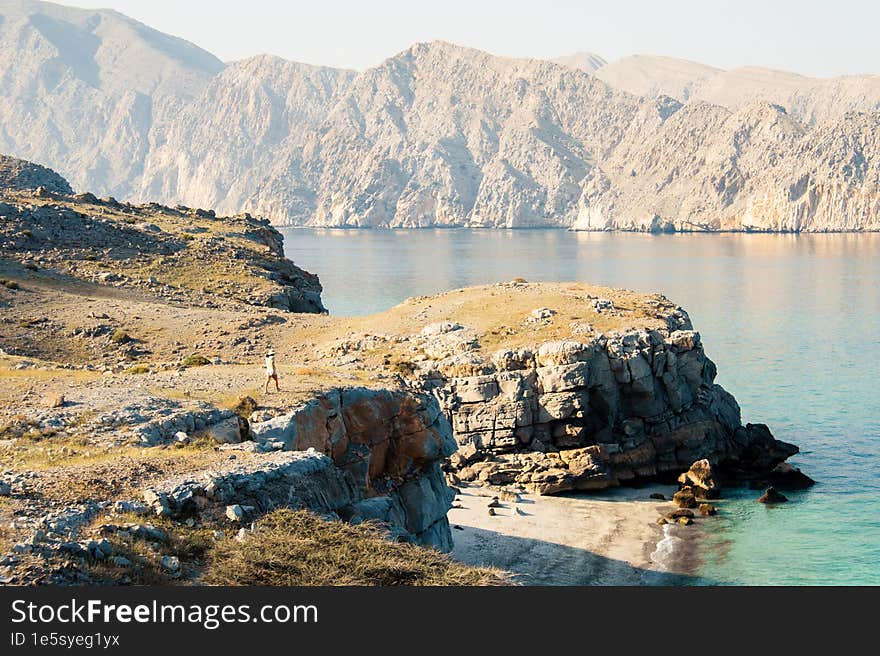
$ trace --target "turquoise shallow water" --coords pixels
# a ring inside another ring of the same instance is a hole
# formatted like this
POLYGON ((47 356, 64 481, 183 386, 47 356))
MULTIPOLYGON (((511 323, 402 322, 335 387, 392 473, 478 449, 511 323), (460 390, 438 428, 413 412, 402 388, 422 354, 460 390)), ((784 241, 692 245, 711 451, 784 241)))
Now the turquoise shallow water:
POLYGON ((531 280, 576 280, 662 293, 687 309, 719 371, 718 381, 734 394, 742 408, 744 421, 766 422, 777 437, 800 445, 802 452, 792 461, 820 483, 811 490, 789 494, 792 503, 770 509, 756 503, 754 491, 730 491, 723 503, 724 512, 703 544, 700 575, 711 582, 735 584, 880 584, 880 275, 880 235, 651 235, 549 231, 345 231, 289 230, 285 232, 287 254, 298 264, 319 274, 325 288, 324 301, 333 314, 361 314, 381 311, 409 297, 469 285, 509 280, 518 276, 531 280))

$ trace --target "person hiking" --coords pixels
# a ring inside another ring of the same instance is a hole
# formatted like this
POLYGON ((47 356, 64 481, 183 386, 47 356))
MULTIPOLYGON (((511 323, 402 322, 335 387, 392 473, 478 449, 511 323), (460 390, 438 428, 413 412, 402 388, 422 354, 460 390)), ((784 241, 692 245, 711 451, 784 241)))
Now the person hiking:
POLYGON ((266 354, 265 363, 266 374, 265 387, 265 393, 268 393, 270 381, 274 380, 276 391, 280 391, 278 376, 275 360, 275 354, 273 349, 269 349, 266 354))

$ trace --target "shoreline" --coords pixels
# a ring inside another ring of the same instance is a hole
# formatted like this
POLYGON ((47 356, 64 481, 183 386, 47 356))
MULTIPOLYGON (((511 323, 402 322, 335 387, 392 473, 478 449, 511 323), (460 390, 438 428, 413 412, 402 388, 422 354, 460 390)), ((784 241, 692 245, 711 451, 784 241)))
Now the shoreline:
POLYGON ((799 230, 723 229, 660 231, 619 229, 574 229, 564 226, 477 226, 455 225, 405 226, 353 226, 331 225, 323 226, 277 223, 272 222, 271 226, 278 230, 315 230, 356 233, 361 232, 426 232, 430 231, 443 232, 469 231, 488 232, 559 232, 589 234, 626 234, 673 237, 679 235, 756 235, 787 236, 880 234, 880 228, 821 230, 799 230))
POLYGON ((651 493, 663 493, 669 500, 676 486, 653 484, 640 488, 619 488, 593 493, 581 493, 553 496, 519 494, 516 501, 499 500, 495 515, 490 515, 488 505, 495 496, 503 496, 499 489, 474 485, 462 487, 457 499, 463 507, 451 509, 448 514, 454 539, 453 559, 469 565, 498 567, 512 573, 516 582, 525 585, 691 585, 707 583, 696 575, 699 565, 697 549, 702 517, 689 526, 657 525, 657 518, 673 509, 671 502, 651 499, 651 493))

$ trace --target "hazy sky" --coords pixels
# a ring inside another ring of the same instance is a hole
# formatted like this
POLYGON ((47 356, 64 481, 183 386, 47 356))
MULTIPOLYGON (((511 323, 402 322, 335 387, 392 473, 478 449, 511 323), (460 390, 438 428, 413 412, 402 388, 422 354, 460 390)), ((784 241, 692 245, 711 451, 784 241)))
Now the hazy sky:
POLYGON ((877 33, 880 22, 880 3, 867 0, 651 0, 615 1, 509 0, 503 1, 451 0, 428 2, 385 0, 312 0, 306 3, 263 0, 60 0, 61 4, 114 8, 157 29, 188 39, 227 61, 267 52, 297 61, 358 69, 370 67, 416 42, 439 39, 482 49, 499 55, 549 58, 587 49, 611 60, 635 53, 660 54, 691 59, 722 67, 758 65, 821 76, 880 72, 880 50, 877 33))

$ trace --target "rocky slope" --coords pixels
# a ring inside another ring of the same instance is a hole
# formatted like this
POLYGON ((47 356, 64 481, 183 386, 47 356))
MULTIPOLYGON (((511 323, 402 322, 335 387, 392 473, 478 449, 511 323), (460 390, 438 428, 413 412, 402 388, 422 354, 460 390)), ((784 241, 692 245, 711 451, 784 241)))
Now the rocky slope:
MULTIPOLYGON (((793 117, 807 125, 815 126, 853 111, 871 112, 880 109, 880 75, 858 75, 829 78, 813 78, 788 72, 756 67, 746 67, 724 70, 695 62, 667 57, 646 55, 633 55, 595 68, 595 75, 616 89, 640 96, 653 97, 664 95, 684 102, 689 100, 719 105, 733 111, 758 101, 784 106, 793 117)), ((577 59, 561 58, 557 62, 577 66, 577 59)))
POLYGON ((80 188, 137 200, 212 207, 225 214, 252 212, 280 224, 345 227, 559 227, 592 230, 877 230, 875 132, 880 91, 876 76, 816 80, 759 69, 727 71, 666 58, 636 57, 609 64, 587 52, 555 63, 502 58, 443 42, 420 43, 361 73, 304 65, 264 55, 227 66, 192 45, 154 31, 114 12, 72 9, 30 0, 1 0, 0 18, 0 150, 54 167, 80 188), (846 162, 861 163, 857 176, 845 173, 846 162))
POLYGON ((73 191, 67 181, 56 172, 42 166, 0 154, 0 191, 5 190, 13 191, 34 190, 41 188, 45 191, 63 194, 72 195, 73 191))
POLYGON ((209 80, 225 67, 212 55, 183 40, 163 34, 114 11, 80 9, 31 0, 0 0, 0 137, 0 151, 49 165, 62 173, 78 189, 87 189, 123 198, 135 197, 147 154, 162 138, 163 126, 200 93, 209 80))
POLYGON ((293 312, 325 312, 320 296, 321 286, 316 276, 300 269, 284 256, 281 236, 268 222, 246 214, 233 217, 218 217, 214 212, 180 206, 172 208, 156 204, 136 205, 121 203, 112 198, 99 199, 90 193, 71 195, 68 183, 55 173, 26 162, 3 158, 0 163, 0 242, 4 258, 32 270, 49 269, 72 280, 84 280, 116 288, 134 288, 146 295, 165 297, 189 304, 204 304, 216 308, 218 297, 227 302, 260 305, 293 312))

